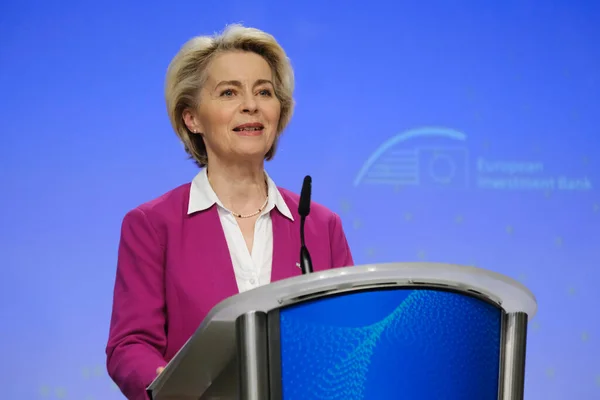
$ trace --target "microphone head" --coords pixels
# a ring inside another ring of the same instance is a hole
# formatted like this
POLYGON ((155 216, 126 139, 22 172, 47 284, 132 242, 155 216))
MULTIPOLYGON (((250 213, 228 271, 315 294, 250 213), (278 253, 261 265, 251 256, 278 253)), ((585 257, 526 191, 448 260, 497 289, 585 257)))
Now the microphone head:
POLYGON ((298 211, 301 217, 306 217, 310 212, 310 208, 312 185, 312 179, 308 174, 304 179, 300 196, 298 211))

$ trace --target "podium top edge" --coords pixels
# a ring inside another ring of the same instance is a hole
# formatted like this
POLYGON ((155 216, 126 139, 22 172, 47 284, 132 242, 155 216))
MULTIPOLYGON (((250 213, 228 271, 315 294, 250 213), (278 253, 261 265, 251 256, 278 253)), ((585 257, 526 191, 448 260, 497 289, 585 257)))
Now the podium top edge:
POLYGON ((498 305, 508 313, 525 312, 531 320, 537 312, 537 301, 532 292, 521 283, 507 276, 488 270, 475 267, 441 263, 423 262, 395 263, 370 264, 332 269, 299 276, 275 282, 231 297, 216 305, 203 322, 214 320, 225 321, 234 321, 238 316, 250 311, 259 311, 268 312, 272 310, 324 292, 331 293, 358 290, 362 288, 382 286, 414 288, 419 287, 446 288, 469 294, 475 293, 498 305))

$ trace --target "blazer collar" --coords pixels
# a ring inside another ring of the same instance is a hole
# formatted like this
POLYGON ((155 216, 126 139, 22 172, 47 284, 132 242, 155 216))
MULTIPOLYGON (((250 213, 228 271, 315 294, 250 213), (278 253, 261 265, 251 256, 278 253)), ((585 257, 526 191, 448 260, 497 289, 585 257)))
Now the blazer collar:
MULTIPOLYGON (((195 177, 191 183, 190 190, 187 214, 192 214, 197 212, 206 210, 216 203, 220 208, 225 209, 223 205, 212 188, 208 179, 206 168, 203 168, 195 177)), ((265 171, 265 175, 268 188, 268 202, 263 213, 267 213, 276 208, 279 212, 290 220, 294 221, 293 215, 274 182, 265 171)))

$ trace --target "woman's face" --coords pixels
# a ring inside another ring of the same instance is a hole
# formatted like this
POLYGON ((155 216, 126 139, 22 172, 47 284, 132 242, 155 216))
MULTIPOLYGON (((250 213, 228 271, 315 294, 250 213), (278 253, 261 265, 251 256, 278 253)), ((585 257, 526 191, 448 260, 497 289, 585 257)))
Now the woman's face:
POLYGON ((281 108, 280 102, 275 95, 273 81, 273 73, 268 63, 259 55, 249 52, 228 52, 216 56, 211 62, 207 71, 207 78, 200 94, 198 110, 184 114, 185 123, 191 130, 202 134, 207 150, 209 162, 216 159, 229 163, 239 161, 258 160, 262 161, 272 146, 276 137, 281 108))

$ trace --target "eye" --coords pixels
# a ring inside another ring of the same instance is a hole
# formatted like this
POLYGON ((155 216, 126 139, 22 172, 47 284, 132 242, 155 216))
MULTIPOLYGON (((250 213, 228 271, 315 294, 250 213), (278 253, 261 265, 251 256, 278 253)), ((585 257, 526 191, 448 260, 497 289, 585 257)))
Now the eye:
POLYGON ((225 89, 227 90, 223 90, 220 94, 221 97, 230 97, 234 95, 234 91, 231 89, 225 89))
POLYGON ((269 89, 262 89, 259 91, 259 95, 262 96, 271 97, 272 95, 272 91, 269 89))

